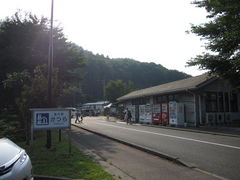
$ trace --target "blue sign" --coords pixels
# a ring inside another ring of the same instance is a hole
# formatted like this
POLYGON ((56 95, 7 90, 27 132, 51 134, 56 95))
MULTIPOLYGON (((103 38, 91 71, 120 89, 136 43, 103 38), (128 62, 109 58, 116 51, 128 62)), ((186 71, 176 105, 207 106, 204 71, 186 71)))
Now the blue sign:
POLYGON ((44 125, 42 126, 46 125, 49 125, 49 113, 36 113, 36 125, 40 125, 38 126, 44 125))
POLYGON ((71 121, 70 114, 70 109, 61 109, 55 108, 43 109, 37 108, 39 109, 31 109, 33 112, 33 129, 55 129, 53 128, 59 129, 66 128, 70 128, 70 119, 71 121))

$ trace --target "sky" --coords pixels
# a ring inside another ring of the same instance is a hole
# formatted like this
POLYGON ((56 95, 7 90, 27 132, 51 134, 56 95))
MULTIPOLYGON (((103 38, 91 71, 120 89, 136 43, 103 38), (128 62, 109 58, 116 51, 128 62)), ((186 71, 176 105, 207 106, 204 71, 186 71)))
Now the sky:
MULTIPOLYGON (((187 34, 186 31, 190 29, 192 23, 196 25, 207 22, 205 9, 195 7, 194 5, 190 4, 192 0, 54 0, 54 26, 58 26, 63 27, 63 31, 68 40, 77 44, 87 50, 113 58, 129 58, 137 60, 141 62, 152 62, 160 64, 169 69, 173 69, 190 74, 194 76, 204 73, 204 71, 200 71, 197 67, 186 67, 186 62, 197 55, 205 51, 203 47, 204 43, 200 38, 193 34, 187 34)), ((39 17, 44 16, 50 19, 51 9, 51 0, 0 0, 0 19, 5 19, 6 16, 12 16, 16 11, 20 9, 27 12, 31 12, 39 17)))

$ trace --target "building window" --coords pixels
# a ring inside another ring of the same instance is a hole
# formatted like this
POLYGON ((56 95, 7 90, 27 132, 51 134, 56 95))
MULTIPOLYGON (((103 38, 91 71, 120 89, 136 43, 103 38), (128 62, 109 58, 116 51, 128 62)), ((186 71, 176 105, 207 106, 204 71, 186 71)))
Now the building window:
POLYGON ((157 103, 161 103, 162 102, 161 97, 162 96, 158 96, 155 98, 156 102, 157 103))
POLYGON ((173 95, 169 95, 168 99, 170 100, 168 101, 174 101, 175 100, 175 96, 173 95))
POLYGON ((169 96, 165 95, 163 96, 162 97, 162 103, 164 103, 168 102, 168 97, 169 96))
POLYGON ((218 102, 219 112, 224 112, 224 105, 223 96, 223 92, 219 92, 218 95, 218 102))
POLYGON ((224 93, 225 98, 224 96, 225 100, 225 112, 229 112, 229 96, 227 92, 224 93))
POLYGON ((206 95, 206 111, 209 112, 217 112, 217 93, 213 92, 207 92, 206 95))
MULTIPOLYGON (((168 95, 165 95, 161 96, 157 96, 155 97, 156 103, 165 103, 169 101, 169 96, 168 95)), ((174 97, 172 94, 171 96, 172 100, 174 97)))
POLYGON ((231 108, 231 112, 238 112, 238 107, 237 94, 233 93, 232 92, 230 96, 230 100, 231 106, 230 105, 231 108))
POLYGON ((132 100, 132 104, 135 105, 142 105, 147 103, 147 99, 145 98, 140 98, 132 100))

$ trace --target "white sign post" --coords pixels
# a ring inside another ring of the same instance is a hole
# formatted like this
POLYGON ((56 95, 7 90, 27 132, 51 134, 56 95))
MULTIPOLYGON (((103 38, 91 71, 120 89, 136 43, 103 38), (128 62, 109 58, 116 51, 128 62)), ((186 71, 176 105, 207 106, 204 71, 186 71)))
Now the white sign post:
MULTIPOLYGON (((71 109, 69 108, 34 108, 29 110, 32 112, 31 135, 31 143, 33 140, 33 131, 36 130, 41 130, 60 129, 71 129, 71 109)), ((71 153, 71 148, 69 145, 69 153, 71 153)), ((69 142, 71 146, 71 144, 70 140, 69 142)), ((70 137, 70 133, 68 133, 69 135, 70 137)))

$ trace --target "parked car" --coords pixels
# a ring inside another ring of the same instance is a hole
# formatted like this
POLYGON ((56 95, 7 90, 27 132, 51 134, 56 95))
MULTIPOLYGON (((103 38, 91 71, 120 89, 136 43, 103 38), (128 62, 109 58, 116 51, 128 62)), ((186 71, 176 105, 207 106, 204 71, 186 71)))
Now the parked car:
POLYGON ((31 161, 25 150, 18 146, 10 140, 6 138, 1 138, 0 141, 0 180, 33 180, 32 173, 32 166, 31 161))

